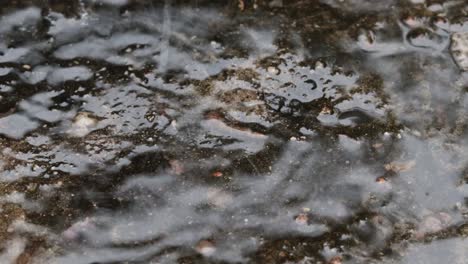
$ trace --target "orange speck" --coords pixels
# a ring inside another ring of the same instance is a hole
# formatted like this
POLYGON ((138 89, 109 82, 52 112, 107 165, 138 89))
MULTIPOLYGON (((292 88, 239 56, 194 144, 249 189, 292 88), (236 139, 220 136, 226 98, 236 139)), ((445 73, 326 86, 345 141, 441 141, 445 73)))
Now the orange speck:
POLYGON ((327 106, 324 106, 321 111, 320 113, 323 114, 330 114, 332 113, 332 109, 327 106))
POLYGON ((329 262, 327 263, 330 264, 341 264, 342 262, 342 257, 340 256, 336 256, 332 258, 331 258, 329 262))
POLYGON ((223 175, 224 174, 220 171, 216 171, 212 173, 212 176, 215 177, 222 177, 223 175))
POLYGON ((384 183, 388 181, 387 180, 385 177, 378 177, 376 180, 376 182, 380 183, 384 183))
POLYGON ((296 215, 295 222, 298 224, 305 225, 309 224, 308 223, 309 218, 307 214, 303 213, 302 213, 297 216, 296 215))
POLYGON ((215 245, 210 241, 206 240, 201 240, 196 246, 195 248, 198 253, 204 256, 210 256, 214 254, 216 250, 216 249, 215 245))

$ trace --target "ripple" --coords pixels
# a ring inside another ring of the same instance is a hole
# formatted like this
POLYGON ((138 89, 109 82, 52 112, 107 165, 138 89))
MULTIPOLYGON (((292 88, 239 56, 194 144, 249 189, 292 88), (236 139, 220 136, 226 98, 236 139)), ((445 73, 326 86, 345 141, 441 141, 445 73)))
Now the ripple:
POLYGON ((309 2, 305 1, 244 1, 218 4, 208 1, 167 1, 151 4, 140 1, 96 1, 70 1, 71 5, 17 2, 7 4, 0 18, 0 235, 1 259, 9 263, 219 263, 321 263, 354 262, 410 263, 420 259, 430 262, 441 258, 461 260, 467 212, 467 116, 465 23, 461 1, 427 5, 420 1, 375 3, 366 0, 309 2), (441 247, 440 256, 431 256, 434 247, 441 247))

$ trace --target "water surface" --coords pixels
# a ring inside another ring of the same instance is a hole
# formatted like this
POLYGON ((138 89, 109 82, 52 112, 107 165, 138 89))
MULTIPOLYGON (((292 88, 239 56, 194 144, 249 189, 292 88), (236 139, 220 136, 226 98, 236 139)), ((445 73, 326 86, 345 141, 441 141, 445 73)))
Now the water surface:
POLYGON ((80 1, 12 1, 0 8, 0 255, 1 263, 211 263, 467 263, 468 241, 468 74, 468 7, 464 1, 285 0, 199 1, 84 0, 80 1))

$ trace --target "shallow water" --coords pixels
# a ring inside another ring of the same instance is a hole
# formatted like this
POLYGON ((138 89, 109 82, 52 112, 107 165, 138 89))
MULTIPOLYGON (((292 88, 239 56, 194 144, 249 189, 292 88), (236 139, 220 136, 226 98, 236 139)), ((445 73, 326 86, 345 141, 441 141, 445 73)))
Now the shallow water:
POLYGON ((80 1, 12 1, 0 9, 0 184, 0 263, 413 263, 468 263, 468 234, 468 7, 464 1, 277 0, 271 1, 196 1, 86 0, 80 1))

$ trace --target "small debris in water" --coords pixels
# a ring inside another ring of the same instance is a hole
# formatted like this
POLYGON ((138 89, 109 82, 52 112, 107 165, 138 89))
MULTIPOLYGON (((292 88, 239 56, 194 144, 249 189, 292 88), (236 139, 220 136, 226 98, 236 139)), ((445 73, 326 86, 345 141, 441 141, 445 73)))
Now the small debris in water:
POLYGON ((377 183, 386 183, 387 181, 387 179, 385 177, 381 176, 382 177, 378 177, 376 180, 377 183))
POLYGON ((145 116, 145 117, 149 122, 153 122, 155 118, 156 117, 154 112, 150 112, 152 113, 147 113, 145 116))
POLYGON ((320 110, 322 111, 319 113, 324 114, 328 115, 332 113, 332 109, 330 107, 326 106, 325 106, 320 110))
POLYGON ((279 257, 281 258, 285 258, 287 255, 288 254, 284 251, 280 251, 278 254, 279 257))
POLYGON ((307 214, 305 213, 301 213, 295 217, 295 222, 298 224, 303 225, 307 225, 309 220, 309 218, 307 214))
POLYGON ((219 188, 210 188, 207 193, 207 196, 208 202, 218 208, 224 208, 229 204, 233 202, 233 196, 229 193, 219 188))
POLYGON ((340 256, 335 256, 329 260, 328 264, 342 264, 342 257, 340 256))
POLYGON ((79 112, 75 117, 73 121, 72 127, 68 131, 69 134, 76 137, 83 137, 90 133, 91 129, 93 129, 97 124, 97 119, 93 117, 90 113, 86 112, 79 112))
POLYGON ((325 63, 323 63, 323 62, 319 60, 320 61, 316 61, 315 66, 316 71, 318 69, 324 69, 325 67, 325 63))
POLYGON ((212 173, 212 176, 215 177, 222 177, 223 175, 224 174, 220 171, 216 171, 212 173))
POLYGON ((244 11, 245 7, 245 5, 244 0, 238 0, 238 8, 242 11, 244 11))
POLYGON ((437 213, 433 213, 424 217, 419 226, 415 234, 416 239, 421 239, 425 237, 426 235, 433 234, 439 232, 448 227, 452 224, 452 217, 448 214, 444 212, 441 212, 437 213))
POLYGON ((416 165, 416 161, 412 160, 411 161, 405 162, 392 162, 388 164, 385 164, 384 167, 387 171, 392 171, 397 173, 400 172, 406 172, 410 170, 416 165))
POLYGON ((199 241, 195 248, 198 253, 206 257, 212 256, 216 251, 216 247, 215 247, 214 243, 211 242, 207 240, 203 240, 199 241))
POLYGON ((83 232, 87 231, 91 228, 95 228, 95 226, 92 220, 88 217, 87 216, 84 220, 76 222, 70 227, 63 232, 63 237, 68 240, 74 240, 72 241, 79 239, 83 232))
POLYGON ((219 49, 221 48, 221 44, 215 41, 211 41, 210 44, 213 49, 219 49))
POLYGON ((270 65, 267 69, 268 73, 276 75, 278 75, 280 71, 279 70, 278 68, 271 66, 270 65))
POLYGON ((460 68, 461 70, 468 71, 468 33, 466 32, 459 32, 453 34, 451 40, 451 45, 450 49, 453 57, 455 61, 460 68))
POLYGON ((171 168, 171 172, 176 175, 180 175, 185 172, 184 165, 178 160, 173 159, 175 160, 170 160, 169 163, 171 168))

